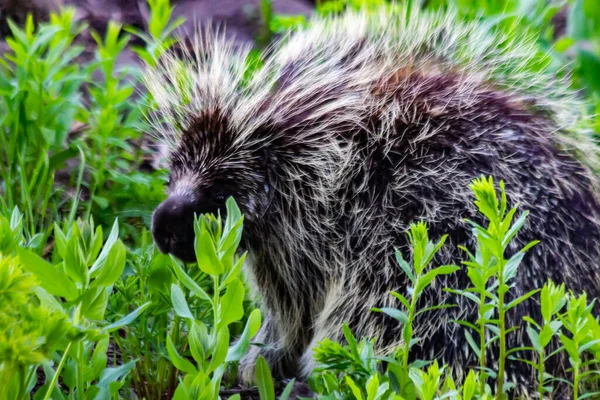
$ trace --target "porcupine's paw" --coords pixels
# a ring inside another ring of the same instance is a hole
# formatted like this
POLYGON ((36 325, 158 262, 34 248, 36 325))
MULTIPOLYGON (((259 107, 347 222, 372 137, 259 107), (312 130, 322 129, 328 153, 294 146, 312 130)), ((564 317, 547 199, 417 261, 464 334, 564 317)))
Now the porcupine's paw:
POLYGON ((248 385, 253 385, 255 382, 255 374, 256 364, 258 357, 260 353, 260 348, 255 346, 251 346, 248 353, 241 359, 239 364, 238 371, 238 382, 248 385))
POLYGON ((274 378, 284 377, 280 375, 282 371, 281 364, 281 357, 280 352, 275 349, 271 346, 267 345, 259 347, 254 345, 250 347, 250 349, 246 356, 241 359, 238 370, 238 381, 248 385, 256 384, 256 377, 255 373, 258 357, 261 356, 265 359, 274 378))

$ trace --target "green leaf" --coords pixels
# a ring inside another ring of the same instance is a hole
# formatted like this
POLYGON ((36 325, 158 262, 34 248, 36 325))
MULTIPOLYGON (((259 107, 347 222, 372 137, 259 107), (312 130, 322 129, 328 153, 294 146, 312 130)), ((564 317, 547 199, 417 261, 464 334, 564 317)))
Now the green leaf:
POLYGON ((186 301, 185 296, 182 290, 175 284, 171 284, 171 297, 174 309, 177 315, 184 318, 191 320, 195 320, 190 310, 186 301))
POLYGON ((554 43, 554 48, 557 52, 562 53, 563 53, 576 43, 574 39, 570 37, 562 37, 554 43))
POLYGON ((578 400, 583 400, 589 398, 599 398, 596 396, 599 396, 600 398, 600 391, 595 391, 597 392, 589 392, 582 395, 578 397, 580 399, 578 400))
POLYGON ((589 36, 588 20, 585 14, 584 5, 584 0, 575 0, 573 4, 569 7, 568 11, 567 20, 567 35, 572 38, 576 40, 587 40, 589 36))
POLYGON ((208 373, 213 371, 222 366, 227 356, 230 340, 229 330, 227 326, 223 326, 217 334, 216 343, 212 353, 212 357, 210 365, 208 369, 208 373))
POLYGON ((100 380, 97 385, 99 387, 108 387, 112 383, 122 378, 134 367, 137 360, 133 360, 129 362, 118 367, 105 369, 102 374, 100 380))
POLYGON ((189 374, 196 374, 197 372, 196 368, 194 367, 192 363, 181 357, 175 348, 170 337, 171 336, 167 336, 167 350, 170 359, 173 365, 178 369, 189 374))
POLYGON ((67 244, 67 240, 65 236, 56 222, 54 224, 54 235, 56 248, 61 258, 64 259, 66 255, 67 244))
POLYGON ((27 247, 35 249, 39 248, 42 243, 42 242, 44 239, 44 235, 37 233, 28 241, 27 246, 27 247))
POLYGON ((434 306, 428 307, 421 309, 416 313, 415 312, 415 317, 423 313, 434 310, 441 309, 445 309, 459 306, 456 304, 443 304, 445 305, 434 306))
POLYGON ((222 284, 222 286, 226 286, 227 285, 232 281, 239 276, 241 270, 246 258, 247 254, 248 253, 244 253, 236 262, 235 264, 225 279, 222 284))
POLYGON ((600 343, 600 339, 596 339, 586 343, 579 347, 579 352, 582 353, 591 347, 599 343, 600 343))
POLYGON ((85 258, 82 252, 82 249, 79 244, 79 240, 75 234, 68 240, 66 255, 63 263, 67 274, 71 279, 85 287, 87 285, 89 277, 89 272, 85 262, 85 258))
POLYGON ((412 271, 410 266, 403 258, 401 253, 399 249, 395 249, 395 254, 396 260, 399 265, 405 273, 409 278, 414 285, 415 282, 415 277, 412 271))
POLYGON ((116 282, 122 274, 125 267, 126 259, 126 250, 124 245, 119 239, 114 245, 113 245, 106 258, 106 260, 100 268, 100 273, 96 279, 92 283, 89 287, 98 287, 96 286, 105 287, 110 286, 116 282))
POLYGON ((375 374, 370 377, 367 382, 367 400, 375 400, 379 386, 379 379, 377 374, 375 374))
POLYGON ((528 325, 526 329, 529 337, 534 347, 539 354, 543 351, 543 347, 540 342, 538 332, 535 331, 531 326, 532 325, 528 325))
POLYGON ((40 301, 40 303, 44 305, 53 311, 64 312, 63 306, 60 302, 56 300, 55 296, 50 295, 46 290, 39 286, 36 286, 33 290, 36 295, 40 301))
POLYGON ((407 309, 411 309, 409 301, 401 294, 393 291, 391 291, 390 294, 397 298, 407 309))
POLYGON ((116 242, 118 238, 118 232, 119 234, 118 225, 118 219, 115 219, 113 226, 109 235, 100 254, 90 269, 89 273, 93 276, 96 271, 97 270, 102 267, 105 262, 112 247, 116 242))
POLYGON ((404 324, 408 323, 408 316, 403 312, 399 310, 398 309, 385 307, 386 308, 373 308, 370 310, 377 312, 381 312, 399 321, 404 324))
POLYGON ((600 55, 597 54, 586 49, 579 49, 578 53, 578 57, 580 65, 581 70, 581 74, 585 81, 586 85, 588 88, 600 93, 600 55))
POLYGON ((479 347, 471 335, 466 329, 464 332, 464 333, 468 343, 479 359, 481 356, 481 352, 479 347))
POLYGON ((347 383, 351 390, 354 396, 357 400, 363 400, 364 398, 362 392, 355 382, 354 381, 348 374, 345 378, 347 383))
POLYGON ((242 283, 239 279, 236 279, 228 285, 225 294, 221 300, 221 323, 226 326, 233 322, 238 321, 243 317, 244 311, 243 307, 244 291, 244 287, 242 283))
POLYGON ((507 262, 505 266, 504 265, 503 276, 504 282, 508 282, 517 275, 518 268, 525 254, 521 252, 517 252, 507 262))
POLYGON ((534 290, 518 298, 511 301, 504 309, 509 310, 526 300, 533 296, 535 294, 539 292, 539 288, 538 290, 534 290))
POLYGON ((261 400, 275 400, 275 395, 274 386, 271 373, 268 365, 263 356, 259 354, 256 364, 255 374, 260 397, 261 400))
POLYGON ((194 321, 191 329, 188 336, 188 340, 192 356, 198 365, 200 365, 203 363, 205 356, 205 349, 202 343, 201 334, 200 329, 198 324, 194 321))
POLYGON ((50 294, 64 298, 68 301, 74 300, 78 295, 78 291, 75 285, 67 276, 64 272, 30 251, 22 248, 17 248, 17 253, 21 262, 24 271, 34 274, 37 278, 41 287, 45 289, 50 294))
POLYGON ((425 288, 429 286, 433 279, 440 275, 447 275, 453 273, 461 268, 454 266, 448 265, 446 266, 442 266, 429 271, 423 276, 418 280, 418 284, 415 290, 415 293, 421 293, 425 288))
POLYGON ((90 320, 97 321, 103 320, 108 300, 110 288, 99 287, 87 290, 80 298, 81 306, 82 304, 81 313, 82 315, 90 320))
POLYGON ((93 374, 94 379, 98 378, 107 365, 107 354, 109 342, 109 337, 107 334, 104 338, 99 341, 94 350, 91 362, 92 366, 93 374))
POLYGON ((124 326, 128 325, 136 319, 145 309, 149 307, 152 303, 149 301, 144 304, 126 316, 119 320, 102 328, 102 331, 109 333, 117 330, 124 326))
POLYGON ((237 247, 241 239, 243 223, 244 219, 237 205, 233 200, 234 199, 230 197, 227 202, 227 216, 223 230, 223 234, 220 247, 223 252, 225 252, 233 247, 237 247))
POLYGON ((290 396, 293 389, 295 383, 295 379, 292 379, 286 386, 284 390, 281 395, 280 394, 279 400, 288 400, 289 396, 290 396))
POLYGON ((178 261, 172 256, 170 255, 174 271, 179 281, 189 290, 195 295, 200 298, 209 301, 212 305, 212 300, 210 296, 182 269, 178 261))
POLYGON ((247 354, 250 344, 250 340, 259 330, 261 323, 261 315, 259 309, 254 309, 249 316, 241 336, 237 342, 231 347, 229 349, 226 360, 227 362, 238 361, 245 355, 247 354))
POLYGON ((195 250, 198 267, 205 273, 213 276, 222 274, 224 272, 224 268, 217 255, 215 247, 210 234, 207 230, 202 230, 199 237, 196 238, 196 243, 195 250))

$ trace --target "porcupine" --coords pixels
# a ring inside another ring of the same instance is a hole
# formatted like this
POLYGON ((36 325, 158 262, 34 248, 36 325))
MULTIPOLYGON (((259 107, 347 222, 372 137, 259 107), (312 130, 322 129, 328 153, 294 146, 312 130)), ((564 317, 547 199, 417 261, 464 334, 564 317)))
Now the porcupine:
MULTIPOLYGON (((220 34, 199 30, 192 51, 182 55, 169 54, 147 73, 145 82, 158 107, 152 119, 154 132, 170 148, 170 178, 167 198, 153 215, 153 233, 157 247, 186 261, 194 261, 192 220, 194 213, 223 211, 225 199, 233 195, 246 217, 241 247, 250 253, 246 273, 249 285, 267 315, 256 340, 269 346, 252 348, 240 366, 242 379, 252 380, 256 357, 262 353, 278 377, 306 377, 314 366, 313 349, 322 338, 343 341, 341 325, 346 322, 357 337, 374 337, 383 354, 402 343, 400 325, 390 317, 369 311, 371 307, 397 306, 389 291, 406 292, 410 282, 394 259, 394 248, 409 255, 407 228, 412 222, 427 220, 431 237, 450 236, 433 264, 459 263, 466 256, 457 246, 475 247, 466 217, 479 221, 468 184, 481 173, 506 181, 509 201, 531 212, 510 251, 514 251, 535 238, 542 242, 526 254, 511 293, 515 297, 540 287, 549 279, 575 291, 598 297, 599 211, 594 145, 579 129, 586 113, 564 77, 539 66, 547 64, 548 56, 539 53, 533 34, 516 38, 474 22, 463 22, 451 11, 430 12, 398 8, 395 12, 346 12, 341 16, 313 18, 308 28, 298 29, 280 39, 267 51, 260 69, 248 75, 245 62, 249 49, 237 49, 220 34)), ((412 350, 412 358, 443 360, 460 375, 461 368, 478 364, 456 319, 476 319, 476 306, 467 299, 447 293, 442 288, 463 289, 468 283, 465 268, 436 282, 420 299, 421 306, 451 303, 459 307, 429 311, 415 319, 415 336, 421 339, 412 350)), ((525 363, 508 362, 507 377, 524 393, 535 376, 525 363)), ((530 299, 506 314, 510 324, 520 324, 525 314, 539 319, 539 304, 530 299)), ((557 355, 548 366, 548 372, 564 376, 569 361, 557 355)), ((507 349, 522 346, 528 340, 522 329, 508 337, 507 349)), ((493 367, 497 359, 497 348, 487 357, 493 367)))

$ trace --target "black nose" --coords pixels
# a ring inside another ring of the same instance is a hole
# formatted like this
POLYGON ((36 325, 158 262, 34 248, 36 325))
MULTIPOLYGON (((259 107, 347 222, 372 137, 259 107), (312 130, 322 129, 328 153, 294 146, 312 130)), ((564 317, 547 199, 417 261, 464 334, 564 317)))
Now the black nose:
POLYGON ((175 196, 170 197, 158 206, 153 215, 152 222, 152 234, 155 242, 159 250, 163 253, 170 253, 186 262, 191 262, 195 261, 194 241, 194 213, 196 208, 194 202, 189 198, 182 196, 175 196))

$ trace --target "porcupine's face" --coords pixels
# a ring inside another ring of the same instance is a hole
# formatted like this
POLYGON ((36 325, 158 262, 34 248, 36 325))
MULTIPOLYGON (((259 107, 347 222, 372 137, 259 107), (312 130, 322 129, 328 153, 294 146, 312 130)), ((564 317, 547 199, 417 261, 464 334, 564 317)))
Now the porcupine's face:
POLYGON ((176 150, 172 153, 168 187, 168 198, 158 206, 153 215, 152 231, 155 242, 161 252, 172 254, 186 262, 195 261, 193 223, 195 214, 214 213, 220 212, 221 216, 225 216, 225 204, 228 197, 233 197, 244 215, 247 223, 262 217, 268 208, 271 193, 267 177, 267 153, 263 150, 258 151, 244 148, 234 143, 232 134, 221 129, 215 133, 215 125, 212 130, 198 125, 182 136, 176 150))

